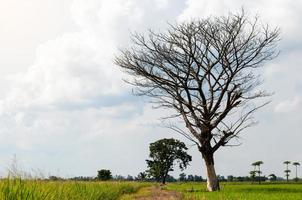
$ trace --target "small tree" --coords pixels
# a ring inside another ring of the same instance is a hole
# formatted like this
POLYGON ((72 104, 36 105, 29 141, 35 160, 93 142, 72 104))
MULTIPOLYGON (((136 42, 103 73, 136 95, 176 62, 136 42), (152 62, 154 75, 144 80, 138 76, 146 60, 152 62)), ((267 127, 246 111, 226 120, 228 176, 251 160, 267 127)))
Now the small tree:
POLYGON ((265 62, 274 58, 277 54, 275 47, 278 40, 279 30, 270 28, 258 22, 257 18, 250 20, 243 13, 197 20, 173 25, 165 32, 157 33, 150 31, 147 36, 138 34, 132 36, 133 46, 121 52, 121 55, 116 58, 115 63, 132 76, 133 80, 127 81, 136 87, 136 94, 152 97, 157 106, 167 108, 174 111, 170 118, 181 118, 186 130, 172 123, 168 127, 176 131, 195 143, 205 162, 207 175, 207 187, 209 191, 219 190, 219 184, 214 165, 214 154, 220 148, 228 145, 235 146, 230 141, 238 136, 245 128, 249 127, 255 123, 252 116, 255 111, 267 103, 255 100, 267 96, 268 93, 257 88, 261 83, 261 78, 259 79, 259 69, 265 62))
POLYGON ((289 178, 291 170, 288 169, 288 165, 292 162, 290 161, 285 161, 282 163, 286 165, 286 170, 284 170, 287 182, 289 181, 289 178))
POLYGON ((137 176, 137 180, 143 181, 146 180, 147 176, 147 173, 145 172, 140 172, 137 176))
POLYGON ((112 175, 110 170, 102 169, 98 171, 98 177, 97 175, 98 180, 106 181, 112 179, 112 175))
POLYGON ((179 165, 179 168, 182 170, 186 168, 189 163, 192 159, 192 157, 186 153, 187 148, 184 143, 179 141, 172 138, 170 139, 162 139, 150 144, 150 155, 149 155, 152 160, 146 160, 148 167, 148 173, 152 176, 158 181, 162 181, 164 185, 169 172, 173 171, 174 164, 176 161, 179 165))
POLYGON ((180 175, 179 173, 179 181, 182 181, 183 182, 187 180, 186 175, 185 173, 181 173, 180 175))
POLYGON ((295 180, 297 183, 298 179, 297 167, 301 165, 300 164, 299 162, 293 162, 293 164, 295 167, 295 173, 296 175, 295 180))
POLYGON ((133 176, 129 175, 128 175, 126 179, 128 181, 133 181, 134 180, 133 176))
POLYGON ((250 171, 250 177, 252 181, 252 184, 255 180, 255 179, 257 171, 253 170, 254 171, 250 171))
POLYGON ((203 180, 202 176, 195 175, 194 177, 194 181, 197 182, 202 182, 203 180))
POLYGON ((113 178, 118 181, 122 181, 126 179, 124 176, 120 175, 117 175, 113 178))
POLYGON ((270 181, 276 181, 277 180, 277 176, 275 174, 271 174, 268 176, 270 181))
POLYGON ((287 169, 285 171, 284 169, 285 175, 287 182, 289 181, 289 178, 291 170, 287 169))
POLYGON ((256 172, 254 173, 258 173, 258 181, 260 185, 261 181, 261 173, 262 173, 260 169, 260 165, 263 164, 263 161, 258 161, 251 164, 255 167, 255 168, 256 169, 256 165, 257 167, 258 165, 258 170, 257 170, 253 170, 256 172))
POLYGON ((254 168, 253 172, 254 171, 256 171, 256 168, 258 164, 259 163, 255 162, 251 164, 254 168))
POLYGON ((187 181, 192 182, 194 181, 194 177, 191 173, 190 175, 188 175, 187 181))

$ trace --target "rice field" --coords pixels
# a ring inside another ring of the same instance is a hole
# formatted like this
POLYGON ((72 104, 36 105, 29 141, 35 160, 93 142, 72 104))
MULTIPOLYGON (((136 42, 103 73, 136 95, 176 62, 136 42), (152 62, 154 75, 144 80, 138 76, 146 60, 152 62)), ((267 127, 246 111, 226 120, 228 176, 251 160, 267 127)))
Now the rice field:
POLYGON ((176 191, 181 193, 184 200, 302 200, 302 183, 288 183, 290 184, 282 183, 264 183, 260 185, 256 184, 244 183, 221 183, 221 191, 217 192, 206 192, 205 190, 206 186, 205 183, 176 183, 174 184, 170 184, 165 187, 165 189, 176 191))
MULTIPOLYGON (((149 188, 155 187, 156 183, 124 182, 84 182, 62 181, 46 181, 32 180, 10 179, 0 180, 0 200, 119 200, 123 199, 127 200, 136 199, 141 196, 152 196, 149 188)), ((221 191, 217 192, 207 192, 205 189, 205 183, 171 183, 163 187, 164 190, 176 191, 183 200, 302 200, 302 183, 264 183, 260 185, 248 183, 221 183, 221 191)))
POLYGON ((49 181, 37 181, 39 180, 31 181, 26 181, 19 179, 6 179, 0 181, 0 200, 114 200, 118 199, 123 195, 127 194, 136 193, 140 188, 148 186, 148 183, 126 182, 87 182, 57 181, 53 182, 49 181))

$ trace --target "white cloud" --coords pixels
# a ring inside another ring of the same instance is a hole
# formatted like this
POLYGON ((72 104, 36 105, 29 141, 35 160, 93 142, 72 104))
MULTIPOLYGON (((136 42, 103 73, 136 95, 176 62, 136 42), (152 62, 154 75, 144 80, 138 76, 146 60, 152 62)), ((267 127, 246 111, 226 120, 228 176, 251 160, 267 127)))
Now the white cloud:
POLYGON ((78 31, 64 34, 39 46, 36 53, 36 58, 33 65, 29 68, 27 72, 12 77, 10 83, 11 87, 10 91, 0 103, 0 112, 7 112, 20 109, 29 109, 32 107, 38 107, 51 108, 70 103, 89 104, 89 101, 108 95, 116 95, 124 92, 128 89, 126 85, 122 80, 123 75, 119 68, 113 64, 114 56, 118 51, 119 47, 123 46, 129 42, 130 31, 135 31, 140 29, 146 30, 150 24, 145 24, 145 21, 153 21, 153 24, 157 24, 156 19, 165 20, 158 15, 157 18, 152 14, 164 12, 167 7, 168 1, 159 0, 147 1, 129 0, 125 1, 119 0, 108 1, 88 0, 75 0, 71 7, 71 11, 73 18, 79 29, 78 31), (160 7, 149 7, 153 4, 160 7), (146 14, 146 10, 149 10, 150 14, 146 14))
POLYGON ((50 41, 38 47, 35 64, 24 74, 18 74, 12 84, 11 89, 6 98, 2 103, 2 112, 5 109, 19 109, 38 106, 38 107, 47 106, 55 106, 59 104, 71 102, 84 102, 96 97, 104 95, 116 94, 125 88, 121 80, 121 73, 112 64, 112 57, 110 48, 102 43, 99 38, 96 38, 84 32, 79 33, 67 34, 59 38, 50 41))
POLYGON ((301 29, 298 25, 301 21, 301 17, 299 17, 302 10, 302 1, 274 0, 269 0, 265 1, 261 0, 250 1, 246 0, 215 0, 211 1, 203 0, 188 0, 186 9, 183 12, 179 17, 180 21, 187 20, 193 18, 197 18, 213 16, 218 16, 227 14, 230 12, 239 12, 243 7, 248 15, 252 17, 258 14, 263 22, 268 23, 272 26, 280 26, 283 31, 283 33, 287 33, 286 37, 292 37, 292 39, 301 34, 301 29))
POLYGON ((160 9, 165 8, 169 5, 169 1, 172 1, 170 0, 155 0, 156 4, 156 6, 160 9))
MULTIPOLYGON (((249 163, 251 158, 256 159, 260 155, 269 155, 270 138, 280 138, 275 141, 279 146, 285 142, 289 148, 282 152, 285 157, 292 149, 291 141, 286 141, 280 136, 286 127, 295 127, 287 134, 295 134, 299 132, 299 125, 292 121, 278 118, 280 112, 293 111, 301 105, 302 84, 300 76, 301 72, 301 62, 298 58, 301 54, 301 40, 297 39, 301 33, 301 1, 254 1, 226 0, 222 1, 188 0, 185 9, 183 0, 110 0, 74 0, 71 9, 72 17, 77 27, 62 35, 40 45, 36 52, 36 58, 33 65, 29 67, 27 72, 12 76, 3 82, 10 87, 0 100, 0 146, 7 151, 0 153, 2 159, 15 153, 25 161, 32 168, 44 166, 50 170, 59 168, 63 171, 72 171, 75 175, 84 174, 92 175, 98 167, 108 167, 119 173, 136 173, 139 168, 144 169, 148 148, 148 144, 158 138, 167 137, 180 137, 176 134, 171 135, 168 130, 157 128, 158 118, 167 113, 154 110, 148 105, 135 101, 125 94, 129 94, 129 88, 120 80, 124 76, 112 61, 118 48, 129 45, 129 31, 143 32, 149 28, 157 30, 165 27, 167 21, 173 23, 175 19, 186 20, 192 17, 226 14, 230 11, 238 11, 243 5, 251 16, 258 12, 263 21, 275 25, 281 26, 283 38, 282 43, 284 51, 278 59, 269 64, 264 76, 266 80, 264 87, 276 92, 273 103, 267 110, 259 119, 260 123, 266 121, 256 129, 249 129, 249 142, 243 141, 247 146, 241 147, 242 151, 236 150, 238 157, 249 155, 249 159, 236 161, 234 152, 229 153, 219 152, 220 174, 228 173, 233 174, 233 170, 228 171, 225 167, 231 159, 234 166, 238 166, 238 175, 244 175, 246 167, 249 163), (260 138, 262 143, 256 150, 261 153, 255 155, 254 145, 260 138), (133 162, 138 167, 133 169, 133 162), (119 168, 123 162, 123 169, 119 168), (261 132, 267 133, 260 136, 261 132)), ((200 173, 201 155, 197 152, 190 173, 200 173)), ((300 113, 294 113, 296 121, 302 118, 300 113)), ((260 159, 270 159, 268 156, 260 159)))
POLYGON ((301 97, 297 96, 292 99, 288 100, 283 100, 285 101, 280 102, 276 105, 274 110, 276 111, 274 112, 281 113, 286 113, 297 112, 302 105, 301 106, 302 101, 301 103, 301 97))
MULTIPOLYGON (((46 166, 67 169, 74 164, 68 158, 72 148, 72 155, 82 155, 86 146, 91 154, 95 154, 109 147, 109 143, 117 143, 121 146, 119 138, 131 141, 126 135, 133 134, 145 134, 149 131, 147 127, 156 123, 158 115, 150 113, 151 108, 131 100, 129 86, 122 81, 124 74, 113 63, 113 59, 119 48, 129 44, 130 31, 144 31, 151 27, 158 27, 165 26, 170 17, 174 18, 168 12, 171 1, 161 0, 144 1, 136 0, 115 0, 111 1, 87 0, 75 0, 71 7, 72 18, 77 27, 73 30, 39 45, 33 64, 26 72, 10 75, 6 82, 9 87, 6 92, 0 100, 0 134, 1 138, 0 145, 11 150, 1 158, 9 156, 15 153, 27 160, 27 164, 32 167, 40 167, 39 161, 34 158, 33 154, 45 155, 52 164, 46 162, 46 166), (66 162, 53 160, 52 154, 59 154, 66 158, 66 162), (103 142, 106 137, 108 141, 106 145, 103 142)), ((87 167, 81 170, 87 172, 87 167)), ((111 162, 107 159, 106 164, 111 162)))

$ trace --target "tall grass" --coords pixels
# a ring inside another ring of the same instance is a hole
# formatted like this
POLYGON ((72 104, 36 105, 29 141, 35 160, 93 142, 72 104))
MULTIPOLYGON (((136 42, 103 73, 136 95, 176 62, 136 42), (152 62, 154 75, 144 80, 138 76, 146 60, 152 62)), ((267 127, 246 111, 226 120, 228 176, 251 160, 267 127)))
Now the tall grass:
POLYGON ((62 181, 52 181, 46 180, 42 172, 40 171, 27 172, 21 168, 15 154, 8 169, 8 178, 0 179, 0 200, 118 200, 122 195, 136 193, 141 188, 150 185, 149 183, 129 182, 98 182, 62 181))
POLYGON ((59 182, 44 181, 32 180, 10 179, 5 179, 0 181, 0 199, 3 200, 115 200, 125 194, 129 194, 137 192, 141 188, 148 185, 144 183, 124 182, 77 182, 65 181, 59 182))

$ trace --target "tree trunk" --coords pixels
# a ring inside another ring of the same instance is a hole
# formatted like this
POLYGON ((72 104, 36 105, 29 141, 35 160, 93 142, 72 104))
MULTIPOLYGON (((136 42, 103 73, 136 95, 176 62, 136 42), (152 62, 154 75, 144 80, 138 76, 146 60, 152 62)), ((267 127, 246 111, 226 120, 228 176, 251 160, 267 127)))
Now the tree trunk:
POLYGON ((168 172, 166 172, 163 176, 162 181, 162 185, 165 185, 166 183, 166 179, 168 175, 168 172))
POLYGON ((207 182, 207 190, 210 191, 215 191, 220 190, 219 184, 219 180, 218 179, 215 171, 213 155, 205 155, 207 156, 203 156, 205 161, 206 166, 207 182))
POLYGON ((296 168, 295 172, 296 176, 295 180, 297 183, 298 179, 297 170, 297 165, 294 167, 296 168))
POLYGON ((164 176, 162 180, 162 185, 165 185, 166 181, 166 177, 164 176))
POLYGON ((260 185, 261 183, 261 175, 260 164, 258 167, 259 171, 258 174, 258 178, 259 180, 258 179, 260 185))

